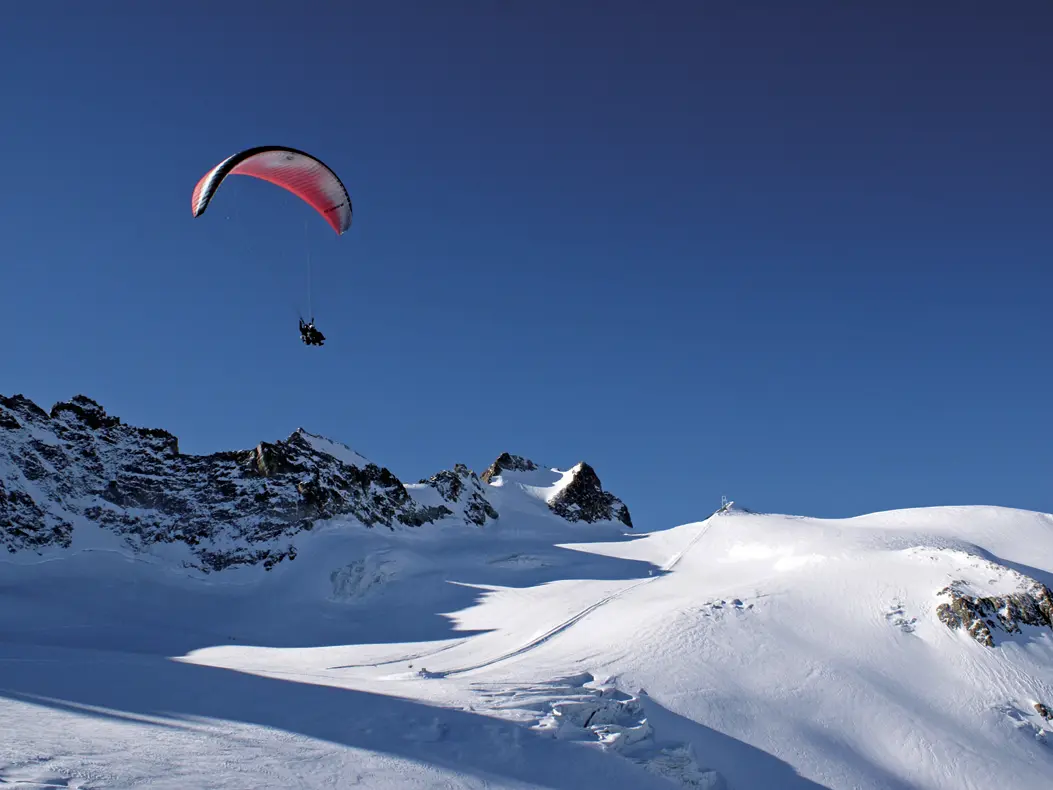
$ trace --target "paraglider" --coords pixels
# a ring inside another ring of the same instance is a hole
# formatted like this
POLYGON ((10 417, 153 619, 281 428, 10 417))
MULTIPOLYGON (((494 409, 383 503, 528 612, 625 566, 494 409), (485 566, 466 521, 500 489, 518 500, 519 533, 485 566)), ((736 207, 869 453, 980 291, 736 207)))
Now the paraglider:
MULTIPOLYGON (((244 150, 225 159, 210 170, 197 182, 192 194, 192 214, 196 218, 205 212, 222 182, 230 175, 246 175, 267 181, 296 195, 313 208, 340 236, 349 229, 352 219, 352 205, 345 186, 331 169, 312 155, 296 149, 282 146, 261 146, 244 150)), ((325 338, 315 327, 313 315, 309 323, 300 319, 301 338, 305 345, 323 345, 325 338)))
POLYGON ((320 346, 324 345, 325 337, 316 327, 315 329, 313 317, 309 323, 305 323, 301 317, 299 324, 302 342, 306 345, 315 345, 320 346))

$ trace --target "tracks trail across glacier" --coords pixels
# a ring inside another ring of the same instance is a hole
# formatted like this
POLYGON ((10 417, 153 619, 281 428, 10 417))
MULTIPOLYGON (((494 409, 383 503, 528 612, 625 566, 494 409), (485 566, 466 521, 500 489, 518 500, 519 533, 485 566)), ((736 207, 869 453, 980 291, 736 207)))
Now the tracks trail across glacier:
MULTIPOLYGON (((468 666, 434 672, 432 676, 445 677, 463 674, 492 666, 523 655, 546 643, 607 604, 624 596, 630 592, 660 579, 660 575, 646 578, 601 598, 520 647, 484 661, 468 666)), ((687 544, 661 567, 663 574, 672 571, 683 558, 701 539, 711 526, 710 518, 701 523, 698 531, 687 544)))

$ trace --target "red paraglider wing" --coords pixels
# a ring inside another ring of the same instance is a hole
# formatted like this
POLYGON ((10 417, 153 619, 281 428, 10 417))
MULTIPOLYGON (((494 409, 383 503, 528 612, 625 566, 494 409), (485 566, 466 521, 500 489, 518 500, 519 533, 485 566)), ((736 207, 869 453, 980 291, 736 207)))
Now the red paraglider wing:
POLYGON ((226 159, 203 176, 194 188, 192 196, 192 213, 195 218, 203 213, 223 180, 229 175, 248 175, 270 182, 295 194, 314 208, 338 234, 343 234, 351 225, 352 213, 351 202, 345 187, 332 170, 319 160, 304 152, 287 147, 265 146, 245 150, 226 159))

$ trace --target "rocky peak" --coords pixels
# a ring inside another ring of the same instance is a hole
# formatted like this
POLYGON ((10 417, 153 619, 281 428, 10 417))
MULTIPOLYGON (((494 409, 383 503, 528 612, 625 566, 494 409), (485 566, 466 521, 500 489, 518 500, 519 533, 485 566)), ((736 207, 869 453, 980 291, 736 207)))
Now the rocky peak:
POLYGON ((97 430, 104 428, 112 428, 121 424, 121 420, 107 414, 104 408, 94 400, 84 395, 78 395, 67 402, 59 402, 53 406, 49 416, 53 419, 58 419, 64 414, 72 415, 75 420, 79 420, 90 429, 97 430))
POLYGON ((15 429, 22 426, 18 418, 31 422, 48 419, 48 414, 33 402, 21 394, 11 396, 0 396, 0 428, 15 429))
POLYGON ((538 466, 532 461, 521 456, 504 452, 484 471, 480 478, 482 482, 489 483, 492 479, 501 475, 502 471, 517 471, 524 472, 537 470, 538 466))
POLYGON ((587 463, 581 462, 572 469, 573 478, 549 503, 550 508, 558 515, 569 521, 584 521, 590 523, 600 521, 618 521, 631 528, 632 522, 628 508, 622 501, 612 494, 603 490, 601 482, 594 469, 587 463))
MULTIPOLYGON (((408 488, 390 471, 371 462, 344 446, 299 429, 285 439, 259 442, 254 448, 197 455, 180 453, 177 437, 164 430, 127 425, 84 394, 44 410, 24 396, 0 396, 0 545, 12 552, 71 547, 75 524, 89 522, 119 536, 133 551, 146 551, 163 543, 173 547, 185 566, 211 572, 238 565, 272 565, 296 556, 294 536, 313 527, 316 520, 343 517, 367 527, 418 527, 447 518, 480 526, 499 518, 486 483, 507 471, 532 472, 540 467, 526 458, 503 452, 481 477, 461 463, 408 488)), ((551 510, 569 521, 618 520, 631 527, 627 507, 604 490, 591 466, 578 464, 573 479, 550 503, 551 510)))
POLYGON ((419 482, 435 489, 444 501, 460 508, 466 522, 484 527, 488 520, 497 520, 500 516, 488 500, 480 478, 464 464, 457 463, 452 470, 445 470, 419 482))
MULTIPOLYGON (((550 510, 567 521, 592 523, 606 521, 617 521, 631 528, 632 522, 628 508, 620 499, 609 492, 604 491, 600 479, 592 466, 584 462, 580 462, 570 470, 571 480, 548 503, 550 510)), ((483 483, 491 483, 505 471, 530 472, 541 469, 536 463, 524 457, 504 452, 490 465, 480 478, 483 483)))
POLYGON ((109 414, 95 401, 82 395, 54 406, 49 413, 21 396, 0 398, 0 542, 9 552, 71 546, 74 521, 85 519, 120 535, 132 549, 142 550, 159 543, 182 543, 189 549, 185 565, 210 572, 241 563, 269 566, 296 555, 290 537, 312 527, 316 519, 347 515, 367 526, 419 526, 446 516, 449 509, 420 507, 393 473, 370 462, 351 463, 314 448, 304 432, 296 432, 286 440, 259 443, 254 449, 197 456, 180 454, 176 438, 166 431, 128 426, 109 414))

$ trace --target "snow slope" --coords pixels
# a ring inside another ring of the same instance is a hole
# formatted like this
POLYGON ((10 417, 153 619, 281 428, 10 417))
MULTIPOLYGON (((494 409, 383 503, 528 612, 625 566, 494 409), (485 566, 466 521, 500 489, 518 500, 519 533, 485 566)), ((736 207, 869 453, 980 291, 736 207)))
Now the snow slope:
POLYGON ((674 788, 1047 788, 1053 775, 1053 727, 1035 703, 1053 707, 1053 631, 1045 626, 995 631, 992 648, 940 620, 938 609, 955 580, 974 593, 998 597, 1053 581, 1053 516, 998 508, 931 508, 832 520, 732 512, 667 530, 636 536, 616 522, 573 527, 546 507, 564 475, 536 470, 504 474, 487 484, 487 495, 502 517, 482 530, 450 518, 427 530, 366 530, 340 519, 321 524, 299 542, 297 559, 272 569, 235 568, 203 578, 125 551, 75 551, 0 563, 0 787, 240 787, 674 788))

